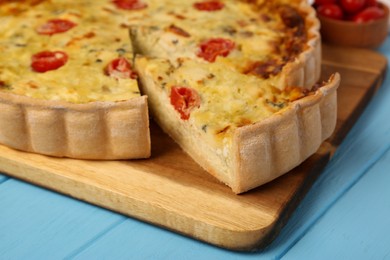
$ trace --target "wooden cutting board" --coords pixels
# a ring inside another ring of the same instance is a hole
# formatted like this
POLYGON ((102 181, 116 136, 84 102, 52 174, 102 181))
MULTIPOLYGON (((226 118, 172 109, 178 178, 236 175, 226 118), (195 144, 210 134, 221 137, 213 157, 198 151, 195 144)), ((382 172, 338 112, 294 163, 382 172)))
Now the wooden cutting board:
POLYGON ((383 80, 387 63, 386 58, 370 50, 336 48, 331 46, 323 46, 323 75, 324 79, 337 70, 342 77, 338 101, 339 108, 337 128, 333 136, 321 146, 318 152, 301 165, 287 174, 268 184, 241 195, 234 195, 230 189, 205 172, 156 126, 152 124, 152 158, 145 160, 121 161, 93 161, 56 158, 21 152, 0 145, 0 171, 12 176, 105 208, 160 226, 199 240, 221 247, 237 250, 255 250, 268 245, 277 235, 302 198, 319 175, 337 147, 358 117, 383 80))

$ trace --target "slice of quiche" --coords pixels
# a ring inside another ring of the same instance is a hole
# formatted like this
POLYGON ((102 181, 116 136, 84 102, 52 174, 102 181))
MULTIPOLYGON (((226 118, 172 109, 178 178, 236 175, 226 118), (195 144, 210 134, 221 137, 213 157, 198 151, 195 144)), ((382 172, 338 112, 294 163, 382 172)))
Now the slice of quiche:
POLYGON ((315 152, 323 141, 331 135, 335 127, 337 106, 336 93, 340 78, 337 73, 327 81, 308 89, 297 86, 280 90, 254 77, 248 77, 216 63, 210 65, 197 63, 191 60, 184 60, 179 68, 175 68, 168 60, 152 58, 138 57, 135 65, 140 74, 144 93, 148 96, 151 111, 154 118, 163 129, 167 133, 197 162, 210 173, 229 186, 237 193, 244 192, 274 179, 294 168, 315 152))
POLYGON ((315 152, 323 141, 330 136, 335 127, 337 106, 336 93, 340 78, 337 73, 326 82, 316 84, 320 74, 321 47, 317 21, 310 6, 303 1, 270 1, 257 3, 244 1, 193 1, 179 4, 180 8, 173 9, 156 22, 134 25, 130 32, 135 49, 140 55, 136 57, 135 68, 140 77, 142 91, 148 96, 151 113, 160 126, 189 154, 205 169, 221 181, 230 186, 235 193, 242 193, 272 180, 294 168, 315 152))
POLYGON ((91 159, 115 159, 144 158, 150 156, 149 122, 146 96, 141 96, 137 83, 137 76, 132 67, 133 53, 127 30, 119 25, 121 17, 105 10, 106 6, 115 8, 115 4, 105 1, 55 1, 18 1, 0 2, 0 50, 2 54, 0 60, 0 143, 21 150, 55 156, 91 159))

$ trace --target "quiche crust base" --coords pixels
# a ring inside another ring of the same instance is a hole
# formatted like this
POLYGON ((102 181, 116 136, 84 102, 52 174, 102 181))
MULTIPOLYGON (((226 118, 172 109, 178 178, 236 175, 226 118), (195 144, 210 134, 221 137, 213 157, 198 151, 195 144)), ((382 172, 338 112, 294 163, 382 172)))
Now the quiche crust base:
POLYGON ((95 159, 102 160, 140 158, 146 158, 150 156, 151 149, 149 131, 149 121, 147 101, 147 96, 136 97, 125 101, 111 102, 107 101, 76 104, 63 101, 57 101, 36 99, 25 96, 16 95, 11 93, 0 92, 0 143, 12 148, 24 151, 59 157, 66 157, 82 159, 95 159))

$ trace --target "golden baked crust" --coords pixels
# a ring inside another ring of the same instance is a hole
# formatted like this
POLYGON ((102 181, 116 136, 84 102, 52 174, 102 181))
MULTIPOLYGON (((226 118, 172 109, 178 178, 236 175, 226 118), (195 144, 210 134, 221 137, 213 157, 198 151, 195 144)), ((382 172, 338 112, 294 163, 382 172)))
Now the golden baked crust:
POLYGON ((314 94, 305 97, 292 103, 287 109, 277 113, 273 116, 254 124, 238 128, 234 134, 233 141, 234 159, 233 163, 234 167, 231 179, 226 180, 234 192, 239 193, 244 192, 268 182, 291 170, 317 151, 323 141, 327 139, 333 132, 336 124, 337 116, 337 90, 340 80, 339 74, 334 74, 325 85, 319 88, 314 94))
POLYGON ((282 75, 283 75, 280 86, 302 86, 308 89, 312 87, 319 79, 321 72, 321 59, 322 61, 321 45, 320 24, 312 7, 305 1, 286 1, 295 4, 305 15, 307 27, 307 40, 305 49, 299 54, 294 62, 290 62, 283 68, 282 75))
POLYGON ((146 158, 150 156, 150 144, 147 100, 145 96, 124 101, 110 102, 106 101, 77 104, 61 101, 42 100, 13 94, 0 92, 0 143, 19 150, 61 157, 68 157, 84 159, 113 159, 146 158))

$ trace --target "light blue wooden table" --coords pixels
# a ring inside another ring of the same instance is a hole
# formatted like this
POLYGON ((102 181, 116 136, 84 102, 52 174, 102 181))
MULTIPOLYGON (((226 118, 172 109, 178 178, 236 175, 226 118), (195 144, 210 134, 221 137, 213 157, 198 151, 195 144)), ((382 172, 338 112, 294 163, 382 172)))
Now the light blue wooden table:
MULTIPOLYGON (((242 253, 223 250, 127 217, 67 197, 0 174, 0 259, 235 259, 390 259, 390 79, 386 79, 383 85, 342 144, 325 170, 308 193, 277 238, 270 246, 261 252, 249 253, 242 253)), ((378 51, 390 58, 390 36, 378 51)))

